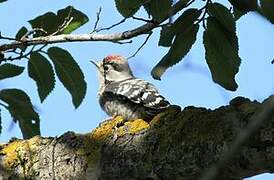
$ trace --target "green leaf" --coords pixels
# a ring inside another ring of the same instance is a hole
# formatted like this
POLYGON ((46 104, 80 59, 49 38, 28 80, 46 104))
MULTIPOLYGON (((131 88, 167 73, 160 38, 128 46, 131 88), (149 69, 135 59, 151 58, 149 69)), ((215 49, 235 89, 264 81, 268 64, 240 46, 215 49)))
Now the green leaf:
POLYGON ((57 16, 59 20, 59 22, 63 23, 71 19, 71 21, 61 32, 61 34, 68 34, 72 32, 80 27, 89 21, 89 19, 85 14, 71 6, 69 6, 65 8, 60 10, 57 12, 57 16))
POLYGON ((272 0, 260 0, 261 4, 261 8, 259 12, 261 12, 261 14, 267 18, 273 25, 274 23, 274 1, 272 0))
MULTIPOLYGON (((15 39, 19 41, 20 39, 21 41, 21 39, 28 31, 26 27, 24 26, 20 28, 15 37, 15 39)), ((22 45, 21 44, 19 48, 22 50, 20 51, 24 52, 27 48, 27 46, 23 44, 22 45)))
POLYGON ((24 139, 27 139, 32 137, 36 135, 40 135, 40 122, 39 115, 34 111, 33 106, 28 96, 24 91, 17 89, 5 89, 0 91, 0 99, 8 104, 8 109, 10 113, 13 118, 19 121, 19 126, 23 135, 24 139))
POLYGON ((160 39, 158 44, 161 46, 167 47, 171 46, 172 41, 174 38, 174 37, 176 34, 181 32, 193 25, 193 24, 197 19, 200 15, 201 13, 202 12, 197 9, 190 8, 183 12, 183 14, 178 18, 176 20, 172 25, 163 26, 162 29, 160 36, 160 39))
POLYGON ((0 3, 7 1, 8 0, 0 0, 0 3))
POLYGON ((58 20, 57 16, 52 12, 48 12, 44 14, 40 16, 39 16, 34 19, 28 21, 31 25, 33 29, 38 29, 38 28, 42 29, 47 32, 46 33, 41 31, 36 31, 36 34, 34 34, 34 37, 43 36, 45 36, 53 33, 57 31, 61 23, 58 20))
POLYGON ((196 40, 196 36, 199 28, 199 24, 195 24, 190 27, 189 27, 182 32, 176 35, 176 37, 169 51, 153 69, 151 73, 153 77, 154 78, 159 80, 162 75, 166 70, 168 68, 179 62, 189 51, 196 40))
POLYGON ((115 0, 116 8, 121 15, 126 18, 129 17, 133 16, 139 9, 141 6, 144 0, 115 0))
POLYGON ((257 10, 258 6, 258 4, 257 0, 229 0, 229 1, 233 6, 234 7, 241 11, 253 11, 257 10))
POLYGON ((161 22, 167 17, 168 17, 172 3, 172 1, 170 0, 152 0, 147 3, 144 4, 144 7, 148 14, 152 16, 154 20, 160 23, 161 22))
MULTIPOLYGON (((237 89, 237 84, 235 80, 235 76, 239 70, 240 62, 240 58, 238 54, 238 42, 236 34, 236 31, 232 32, 226 29, 218 20, 213 17, 209 17, 207 20, 207 27, 204 32, 203 39, 206 52, 205 57, 210 70, 212 75, 213 81, 217 83, 226 89, 234 91, 237 89)), ((235 22, 233 25, 234 27, 230 27, 229 29, 234 29, 235 27, 235 22)))
POLYGON ((200 11, 197 9, 190 8, 190 9, 185 10, 182 15, 178 17, 174 23, 174 29, 175 33, 177 33, 183 31, 187 28, 193 25, 193 23, 197 20, 200 15, 202 11, 200 11))
POLYGON ((15 37, 17 41, 18 40, 22 40, 21 39, 28 31, 26 27, 24 26, 20 28, 15 37))
POLYGON ((30 55, 30 59, 28 62, 28 71, 29 77, 30 77, 36 82, 38 90, 38 93, 41 101, 42 103, 45 99, 53 89, 55 84, 54 72, 52 66, 49 62, 44 56, 37 52, 35 52, 30 55))
POLYGON ((62 83, 70 93, 71 94, 73 103, 76 108, 80 105, 86 93, 86 83, 84 79, 84 76, 80 68, 76 62, 70 54, 70 53, 63 49, 56 47, 52 47, 48 49, 48 54, 54 64, 55 71, 58 77, 62 83))
POLYGON ((161 46, 166 47, 170 47, 172 45, 172 41, 173 41, 175 35, 173 30, 173 26, 171 25, 165 25, 164 27, 163 25, 160 33, 160 37, 158 45, 161 46))
POLYGON ((35 37, 49 35, 53 33, 62 34, 68 34, 80 27, 87 22, 88 22, 88 18, 85 14, 78 10, 74 9, 75 8, 71 6, 65 7, 67 8, 62 9, 57 12, 57 16, 56 14, 52 12, 48 12, 31 20, 28 21, 31 25, 33 29, 36 28, 40 28, 46 31, 47 33, 42 32, 38 31, 35 35, 35 37))
POLYGON ((210 3, 208 7, 209 14, 215 18, 219 23, 225 27, 225 29, 230 31, 231 32, 235 32, 236 30, 235 21, 232 14, 230 12, 226 7, 221 4, 217 3, 210 3))
POLYGON ((243 16, 249 12, 247 11, 240 10, 234 7, 233 6, 233 11, 234 19, 237 21, 238 20, 243 16))
POLYGON ((7 78, 13 77, 19 75, 23 72, 24 68, 24 67, 19 66, 8 63, 4 63, 6 64, 0 65, 0 80, 7 78))

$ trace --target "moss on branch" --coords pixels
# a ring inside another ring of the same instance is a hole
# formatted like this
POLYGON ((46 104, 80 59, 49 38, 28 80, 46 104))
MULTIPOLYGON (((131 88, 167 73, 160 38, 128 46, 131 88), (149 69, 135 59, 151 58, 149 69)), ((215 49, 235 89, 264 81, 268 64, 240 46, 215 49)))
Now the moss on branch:
MULTIPOLYGON (((229 105, 213 110, 203 108, 187 107, 181 111, 179 107, 175 106, 158 115, 149 123, 140 119, 124 122, 120 116, 102 123, 90 133, 84 134, 76 134, 72 132, 68 132, 57 138, 43 138, 38 136, 28 140, 17 140, 1 145, 1 168, 5 177, 24 177, 40 179, 134 179, 144 179, 148 178, 155 179, 196 179, 206 169, 217 162, 230 147, 239 134, 250 122, 253 116, 260 112, 264 103, 253 102, 244 98, 235 98, 229 105)), ((223 177, 240 178, 274 170, 273 162, 274 158, 274 137, 272 133, 274 118, 269 116, 269 121, 262 125, 255 135, 250 137, 242 149, 231 161, 223 173, 223 177)))

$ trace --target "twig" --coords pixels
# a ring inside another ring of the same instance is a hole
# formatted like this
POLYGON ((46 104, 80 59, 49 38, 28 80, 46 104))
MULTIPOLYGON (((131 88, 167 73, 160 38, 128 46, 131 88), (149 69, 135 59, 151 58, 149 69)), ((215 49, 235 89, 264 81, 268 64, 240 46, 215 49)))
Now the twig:
POLYGON ((13 53, 17 50, 15 49, 10 49, 5 52, 6 53, 13 53))
POLYGON ((2 36, 1 31, 0 34, 0 39, 11 40, 12 41, 16 41, 16 39, 14 38, 2 36))
POLYGON ((151 36, 152 35, 152 31, 151 30, 145 40, 141 45, 135 52, 134 54, 127 58, 128 59, 135 57, 137 54, 144 46, 147 42, 151 36))
POLYGON ((14 51, 10 52, 13 53, 23 56, 21 55, 23 55, 23 51, 17 52, 15 48, 14 51))
POLYGON ((200 19, 199 18, 197 23, 198 25, 201 21, 202 23, 202 27, 203 25, 204 29, 206 29, 206 25, 205 22, 206 16, 208 12, 207 8, 209 4, 210 2, 211 4, 211 0, 207 0, 205 5, 198 11, 200 11, 204 10, 202 17, 200 19))
POLYGON ((33 46, 29 52, 25 54, 20 54, 19 56, 13 57, 11 56, 7 58, 5 58, 1 61, 11 61, 20 59, 24 58, 28 58, 26 57, 28 56, 33 52, 34 52, 35 45, 33 45, 33 46))
POLYGON ((29 36, 37 32, 42 32, 46 34, 47 34, 47 31, 43 30, 45 29, 39 28, 35 28, 29 31, 24 35, 22 36, 20 40, 22 41, 26 41, 24 40, 28 39, 29 36))
POLYGON ((117 23, 114 24, 108 27, 99 29, 95 32, 105 31, 103 30, 109 30, 123 23, 128 19, 126 18, 123 19, 117 23))
POLYGON ((133 42, 134 41, 130 40, 128 41, 113 41, 113 43, 122 44, 120 45, 125 44, 129 44, 133 42))
POLYGON ((148 20, 143 18, 132 16, 132 19, 142 21, 149 23, 149 22, 152 23, 153 23, 153 20, 148 20))
POLYGON ((93 32, 97 32, 97 27, 100 19, 100 15, 102 11, 102 9, 100 6, 99 9, 97 13, 96 14, 96 19, 92 33, 93 32))
MULTIPOLYGON (((186 5, 186 7, 187 7, 196 1, 194 0, 189 1, 186 5)), ((174 12, 174 14, 175 14, 175 13, 174 12)))
POLYGON ((53 33, 49 35, 51 36, 55 35, 61 32, 70 24, 73 19, 73 17, 69 17, 71 18, 65 18, 65 19, 62 25, 58 27, 57 31, 56 31, 53 33))
POLYGON ((2 106, 7 109, 8 109, 8 106, 0 102, 0 106, 2 106))
POLYGON ((45 44, 41 46, 41 47, 36 50, 34 50, 36 46, 37 45, 33 45, 33 46, 30 51, 25 54, 24 55, 21 51, 20 53, 18 52, 14 52, 15 54, 19 54, 18 56, 14 57, 11 56, 7 58, 3 58, 1 61, 1 62, 4 61, 11 61, 20 59, 25 58, 29 59, 28 57, 31 53, 43 51, 41 50, 46 47, 48 44, 45 44))
POLYGON ((44 53, 46 55, 49 53, 45 52, 47 51, 41 50, 38 52, 44 53))
POLYGON ((206 170, 204 174, 201 176, 201 180, 212 180, 217 179, 217 177, 221 171, 222 170, 226 167, 227 163, 231 160, 236 153, 240 151, 243 146, 248 140, 262 125, 264 123, 270 118, 274 116, 274 97, 272 97, 266 102, 265 102, 263 107, 261 111, 253 116, 250 120, 249 122, 250 122, 245 129, 241 130, 241 131, 237 138, 231 146, 230 150, 225 153, 224 154, 223 158, 220 159, 218 163, 217 163, 208 170, 206 170))
POLYGON ((58 25, 58 29, 53 33, 49 35, 51 36, 55 35, 61 32, 70 24, 73 19, 73 17, 71 17, 72 7, 71 7, 67 16, 68 17, 65 17, 64 21, 59 27, 58 25))

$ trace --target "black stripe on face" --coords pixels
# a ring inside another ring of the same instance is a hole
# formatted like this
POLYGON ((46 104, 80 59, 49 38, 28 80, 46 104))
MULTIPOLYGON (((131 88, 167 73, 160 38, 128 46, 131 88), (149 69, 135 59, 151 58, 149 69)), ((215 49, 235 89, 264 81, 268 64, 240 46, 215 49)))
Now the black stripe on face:
POLYGON ((112 62, 105 62, 104 64, 103 62, 104 70, 106 73, 109 69, 109 65, 110 66, 114 69, 113 70, 120 72, 124 70, 123 69, 120 64, 119 64, 112 62))

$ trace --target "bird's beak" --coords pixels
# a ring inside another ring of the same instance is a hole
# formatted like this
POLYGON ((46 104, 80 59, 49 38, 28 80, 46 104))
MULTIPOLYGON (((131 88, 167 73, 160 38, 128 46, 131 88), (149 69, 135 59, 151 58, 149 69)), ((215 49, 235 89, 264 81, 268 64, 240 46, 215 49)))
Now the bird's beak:
POLYGON ((98 62, 91 60, 90 61, 91 63, 96 66, 97 69, 100 70, 100 64, 98 62))

